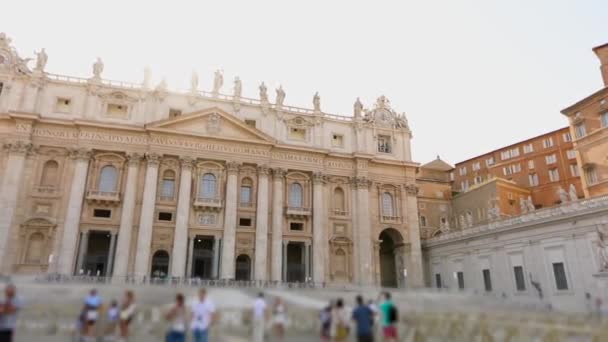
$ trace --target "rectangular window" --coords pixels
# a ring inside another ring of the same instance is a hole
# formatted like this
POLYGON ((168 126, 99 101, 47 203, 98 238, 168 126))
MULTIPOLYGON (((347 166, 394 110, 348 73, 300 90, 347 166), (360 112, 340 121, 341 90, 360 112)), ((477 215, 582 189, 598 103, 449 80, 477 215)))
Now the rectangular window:
POLYGON ((529 174, 529 182, 530 186, 538 186, 539 184, 538 175, 535 173, 531 173, 533 174, 529 174))
POLYGON ((495 162, 494 157, 489 157, 491 158, 486 159, 486 165, 489 166, 494 165, 495 162))
POLYGON ((503 173, 505 176, 513 174, 512 173, 512 171, 511 166, 505 166, 507 167, 503 167, 503 173))
POLYGON ((58 113, 68 113, 70 112, 71 104, 71 100, 66 98, 57 98, 55 106, 55 111, 58 113))
POLYGON ((580 123, 575 126, 575 135, 577 138, 581 138, 585 136, 586 134, 586 129, 584 123, 580 123))
POLYGON ((550 154, 552 155, 548 155, 545 157, 546 163, 547 165, 551 164, 556 163, 556 155, 554 154, 550 154))
POLYGON ((111 210, 105 209, 94 209, 93 214, 94 217, 99 218, 110 218, 111 216, 111 210))
POLYGON ((551 169, 547 172, 549 173, 549 178, 551 182, 554 182, 559 181, 559 173, 557 168, 553 168, 555 169, 551 169))
POLYGON ((512 168, 513 173, 516 173, 521 172, 521 165, 522 164, 518 163, 516 164, 515 164, 511 166, 512 168))
POLYGON ((602 127, 608 127, 608 112, 605 112, 600 115, 601 123, 602 127))
POLYGON ((250 119, 245 119, 245 123, 248 127, 249 126, 253 128, 256 128, 256 120, 250 119))
POLYGON ((579 177, 580 174, 579 173, 578 165, 576 164, 570 164, 570 172, 573 177, 579 177))
POLYGON ((251 227, 252 223, 252 219, 250 218, 239 218, 239 226, 244 227, 251 227))
POLYGON ((243 204, 250 204, 251 202, 252 188, 249 186, 241 186, 240 203, 243 204))
POLYGON ((460 272, 457 272, 457 280, 459 289, 463 289, 465 288, 464 279, 464 275, 462 271, 458 271, 460 272))
POLYGON ((543 147, 545 148, 549 148, 553 146, 553 141, 552 137, 548 137, 550 138, 543 139, 543 147))
POLYGON ((534 161, 535 160, 529 160, 528 163, 528 168, 530 169, 534 169, 535 166, 534 161))
POLYGON ((107 110, 106 112, 107 116, 112 117, 122 118, 126 117, 126 116, 128 112, 128 108, 126 105, 120 104, 113 104, 111 103, 107 105, 107 110))
POLYGON ((483 181, 483 177, 481 176, 476 176, 474 181, 476 185, 477 184, 481 184, 483 181))
POLYGON ((589 184, 594 184, 598 182, 597 174, 595 168, 588 168, 585 173, 588 185, 589 184))
POLYGON ((450 181, 454 181, 454 173, 452 172, 450 172, 450 181))
POLYGON ((488 269, 483 269, 482 272, 483 276, 484 286, 485 291, 489 292, 492 291, 492 286, 490 270, 488 269))
POLYGON ((427 220, 425 216, 421 215, 419 218, 420 222, 420 224, 422 227, 426 227, 427 225, 427 220))
POLYGON ((515 149, 511 149, 510 154, 511 152, 511 157, 515 157, 519 156, 520 152, 519 154, 519 148, 513 148, 515 149))
POLYGON ((344 145, 344 140, 343 135, 337 134, 332 134, 332 146, 335 147, 343 147, 344 145))
POLYGON ((563 134, 563 141, 565 142, 569 142, 573 139, 571 139, 571 134, 568 132, 563 134))
POLYGON ((575 159, 576 157, 576 151, 572 150, 567 150, 567 158, 570 159, 575 159))
POLYGON ((290 129, 289 127, 289 138, 295 140, 305 140, 306 138, 306 130, 302 128, 291 127, 290 129))
POLYGON ((525 279, 523 270, 523 266, 514 266, 513 268, 516 286, 517 291, 524 291, 526 290, 525 279))
POLYGON ((391 148, 391 140, 390 136, 379 135, 378 138, 378 152, 387 153, 391 153, 392 149, 391 148))
POLYGON ((290 225, 290 230, 295 231, 303 231, 304 226, 303 223, 299 222, 291 222, 290 225))
POLYGON ((174 196, 175 186, 175 180, 171 179, 163 179, 162 183, 161 196, 164 198, 171 198, 171 200, 174 196))
POLYGON ((461 182, 461 190, 463 191, 467 191, 469 186, 468 181, 469 180, 466 180, 461 182))
POLYGON ((170 108, 169 111, 169 118, 174 118, 182 115, 182 111, 178 109, 170 108))
POLYGON ((510 152, 511 151, 505 151, 501 152, 501 160, 506 160, 510 158, 511 157, 510 152))
POLYGON ((553 268, 554 277, 555 277, 556 288, 559 290, 568 290, 568 284, 565 269, 564 263, 562 262, 556 262, 552 264, 553 268))
POLYGON ((476 171, 480 169, 480 162, 475 162, 474 164, 473 162, 472 169, 474 171, 476 171))
POLYGON ((435 273, 435 278, 436 288, 441 289, 442 287, 441 274, 437 273, 436 275, 435 273))
POLYGON ((467 174, 467 170, 466 166, 462 166, 464 167, 459 168, 459 175, 462 176, 466 175, 467 174))
POLYGON ((172 213, 168 212, 159 212, 158 215, 158 221, 172 221, 172 213))
POLYGON ((534 151, 533 146, 533 144, 531 143, 523 146, 523 150, 525 154, 530 153, 534 151))

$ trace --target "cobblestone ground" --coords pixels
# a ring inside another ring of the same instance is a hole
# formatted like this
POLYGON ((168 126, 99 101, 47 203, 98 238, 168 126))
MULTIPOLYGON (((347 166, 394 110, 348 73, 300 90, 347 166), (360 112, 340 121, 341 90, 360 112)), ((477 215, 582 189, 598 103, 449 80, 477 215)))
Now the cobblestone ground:
MULTIPOLYGON (((29 333, 18 333, 15 337, 15 342, 36 342, 40 341, 49 342, 76 342, 77 340, 68 336, 50 336, 46 335, 42 336, 29 333)), ((226 335, 221 336, 212 337, 209 342, 246 342, 250 341, 246 336, 226 335)), ((319 341, 320 339, 315 335, 292 334, 288 334, 285 339, 285 341, 294 342, 302 342, 319 341)), ((165 340, 163 336, 159 336, 145 335, 147 336, 142 336, 129 340, 129 342, 154 342, 158 341, 161 342, 165 340)), ((266 342, 272 342, 279 341, 270 337, 266 342)))

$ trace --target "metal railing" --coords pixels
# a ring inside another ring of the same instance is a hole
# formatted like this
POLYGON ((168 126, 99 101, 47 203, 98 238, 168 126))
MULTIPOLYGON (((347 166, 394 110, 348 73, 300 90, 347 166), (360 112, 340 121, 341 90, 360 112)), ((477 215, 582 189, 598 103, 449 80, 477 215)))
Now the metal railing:
POLYGON ((86 193, 88 197, 94 197, 108 199, 118 199, 119 197, 119 192, 115 191, 104 191, 94 190, 90 190, 86 193))

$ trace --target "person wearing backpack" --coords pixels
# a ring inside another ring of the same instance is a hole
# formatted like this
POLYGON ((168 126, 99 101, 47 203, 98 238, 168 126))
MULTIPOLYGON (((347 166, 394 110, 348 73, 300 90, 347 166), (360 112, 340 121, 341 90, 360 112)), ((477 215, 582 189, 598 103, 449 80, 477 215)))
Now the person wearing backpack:
POLYGON ((379 309, 381 313, 381 319, 382 331, 383 337, 385 342, 396 342, 398 337, 397 336, 397 331, 398 311, 391 299, 391 296, 389 292, 384 292, 384 301, 379 305, 379 309))
POLYGON ((352 314, 352 318, 356 323, 356 333, 358 342, 373 342, 374 333, 373 335, 374 312, 370 309, 368 305, 364 305, 363 299, 361 295, 357 295, 356 300, 357 305, 352 314))

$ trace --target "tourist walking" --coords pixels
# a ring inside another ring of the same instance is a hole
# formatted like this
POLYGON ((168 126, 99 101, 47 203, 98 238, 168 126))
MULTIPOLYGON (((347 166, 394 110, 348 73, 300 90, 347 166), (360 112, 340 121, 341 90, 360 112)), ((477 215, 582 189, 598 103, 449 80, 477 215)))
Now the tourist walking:
POLYGON ((365 305, 362 296, 358 295, 356 298, 356 306, 352 314, 352 318, 356 323, 356 334, 358 342, 373 342, 374 330, 374 313, 369 305, 365 305))
POLYGON ((192 305, 191 312, 192 317, 191 326, 193 333, 193 338, 194 342, 208 342, 209 336, 209 328, 216 319, 216 309, 214 304, 210 298, 208 298, 207 293, 205 289, 199 289, 199 299, 192 305))
POLYGON ((396 306, 393 303, 391 299, 391 294, 388 292, 384 292, 384 300, 379 306, 379 308, 381 315, 382 334, 385 342, 396 342, 398 337, 396 325, 398 313, 396 306))
POLYGON ((258 296, 254 302, 253 309, 253 342, 263 342, 264 340, 265 324, 267 312, 267 305, 264 299, 263 293, 259 293, 258 296))
POLYGON ((275 335, 277 341, 284 341, 285 331, 285 327, 287 319, 287 313, 285 305, 281 297, 276 297, 273 307, 272 315, 274 335, 275 335))
POLYGON ((104 337, 104 341, 114 341, 116 336, 116 332, 119 325, 120 313, 120 309, 117 300, 112 300, 108 308, 107 313, 105 330, 104 337))
POLYGON ((349 335, 350 327, 349 323, 350 317, 344 307, 343 299, 339 298, 332 309, 331 314, 331 327, 330 332, 333 342, 342 342, 346 341, 349 335))
POLYGON ((186 321, 187 315, 186 308, 184 304, 184 296, 180 293, 176 295, 175 303, 166 315, 166 319, 170 322, 170 327, 168 332, 166 336, 166 342, 185 342, 186 332, 186 321))
POLYGON ((330 337, 331 323, 331 313, 333 304, 330 301, 329 305, 322 310, 321 311, 319 316, 321 325, 321 330, 320 334, 322 342, 323 341, 330 341, 331 335, 330 337))
POLYGON ((18 296, 16 287, 12 284, 8 284, 5 288, 4 300, 0 304, 0 342, 13 342, 14 331, 16 326, 17 316, 23 305, 22 299, 18 296))
POLYGON ((81 314, 82 331, 83 339, 86 340, 92 340, 95 335, 96 325, 99 319, 99 313, 102 307, 102 300, 96 289, 92 289, 86 297, 85 296, 83 311, 81 314))
POLYGON ((119 314, 119 333, 121 340, 126 341, 130 335, 130 325, 134 316, 136 312, 136 306, 134 292, 128 289, 125 293, 122 305, 119 314))

